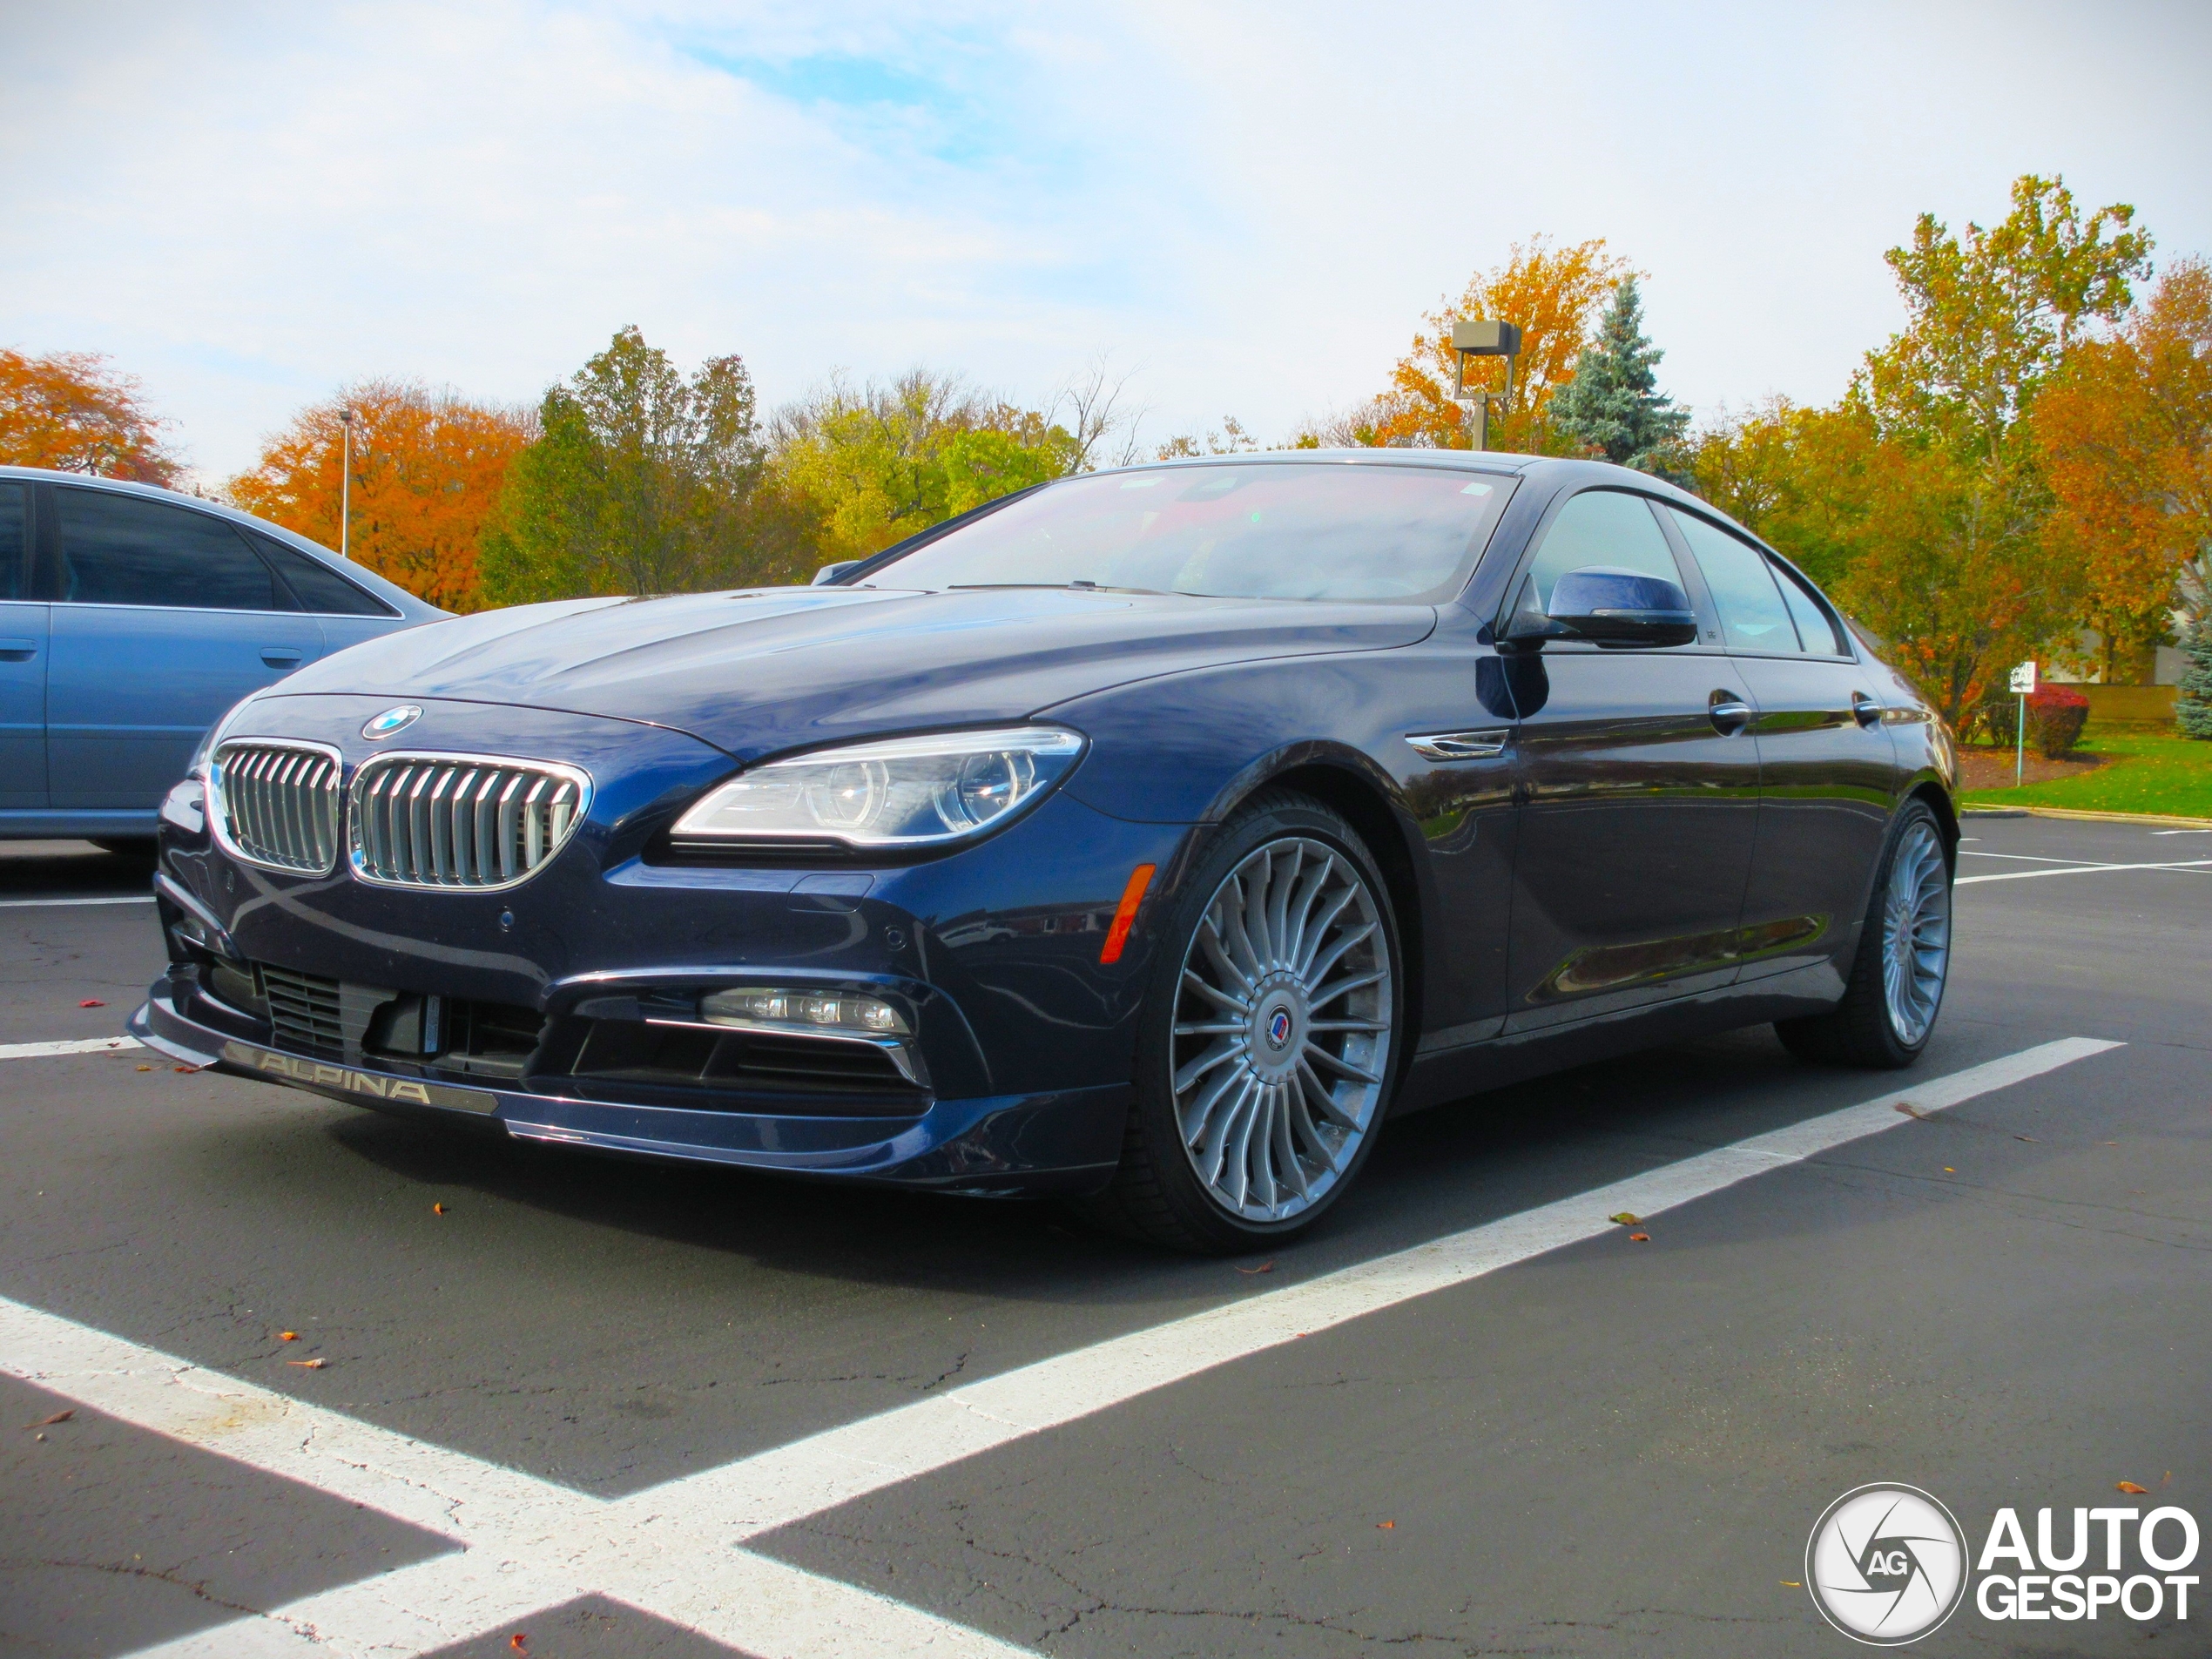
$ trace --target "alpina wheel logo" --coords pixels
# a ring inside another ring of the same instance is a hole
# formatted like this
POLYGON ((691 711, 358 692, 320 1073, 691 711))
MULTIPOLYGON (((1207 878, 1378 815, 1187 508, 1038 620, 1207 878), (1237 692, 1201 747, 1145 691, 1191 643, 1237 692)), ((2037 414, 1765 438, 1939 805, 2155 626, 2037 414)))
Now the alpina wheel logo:
POLYGON ((1280 1049, 1288 1043, 1291 1029, 1291 1020, 1287 1011, 1278 1008, 1268 1022, 1265 1034, 1268 1042, 1272 1049, 1280 1049))
POLYGON ((388 738, 412 725, 421 714, 421 708, 413 705, 400 705, 385 711, 366 723, 361 729, 361 735, 364 738, 374 741, 388 738))
POLYGON ((1824 1616, 1842 1633, 1869 1646, 1901 1646, 1918 1640, 1939 1628, 1963 1600, 1967 1582, 1966 1543, 1957 1521, 1939 1501, 1915 1487, 1873 1484, 1845 1494, 1822 1515, 1807 1542, 1804 1584, 1824 1616))

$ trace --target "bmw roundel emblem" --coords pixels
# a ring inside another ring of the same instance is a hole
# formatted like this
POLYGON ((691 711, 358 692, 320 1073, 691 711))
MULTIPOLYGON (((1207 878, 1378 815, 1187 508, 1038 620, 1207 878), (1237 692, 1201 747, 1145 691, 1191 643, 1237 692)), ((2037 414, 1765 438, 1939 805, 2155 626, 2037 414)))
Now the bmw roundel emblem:
POLYGON ((387 710, 368 721, 361 729, 361 738, 373 741, 386 738, 403 730, 419 718, 422 710, 415 705, 400 705, 387 710))
POLYGON ((1280 1049, 1287 1044, 1291 1033, 1292 1022, 1287 1010, 1278 1008, 1268 1022, 1265 1035, 1271 1048, 1280 1049))

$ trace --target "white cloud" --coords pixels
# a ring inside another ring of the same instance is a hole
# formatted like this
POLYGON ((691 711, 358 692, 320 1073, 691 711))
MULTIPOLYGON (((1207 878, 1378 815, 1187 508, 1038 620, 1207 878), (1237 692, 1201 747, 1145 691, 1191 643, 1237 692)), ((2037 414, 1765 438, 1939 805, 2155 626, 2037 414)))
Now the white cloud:
POLYGON ((139 374, 203 467, 234 470, 299 403, 358 374, 410 374, 488 397, 528 401, 630 321, 685 359, 741 350, 772 402, 839 367, 880 374, 924 360, 1035 397, 1102 347, 1136 367, 1161 432, 1235 414, 1264 434, 1373 388, 1426 306, 1531 232, 1603 236, 1642 266, 1669 389, 1700 406, 1780 391, 1824 400, 1898 315, 1880 254, 1925 207, 1954 219, 1999 215, 2015 172, 2063 171, 2085 199, 2135 200, 2169 251, 2212 245, 2200 168, 2212 123, 2194 85, 2210 30, 2190 10, 1817 11, 1788 9, 1124 4, 1069 15, 1010 4, 842 8, 560 6, 506 3, 221 10, 84 6, 0 13, 0 255, 9 273, 8 343, 106 352, 139 374))

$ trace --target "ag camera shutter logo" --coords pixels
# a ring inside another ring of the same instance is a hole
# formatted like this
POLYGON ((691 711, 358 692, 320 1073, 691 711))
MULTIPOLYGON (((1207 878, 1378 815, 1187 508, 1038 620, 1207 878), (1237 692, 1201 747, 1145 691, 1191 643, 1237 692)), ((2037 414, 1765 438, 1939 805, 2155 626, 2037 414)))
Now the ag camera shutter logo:
POLYGON ((1903 1646, 1934 1631, 1957 1609, 1967 1588, 1967 1551, 1960 1525, 1941 1502, 1919 1488, 1878 1483, 1855 1489, 1836 1501, 1816 1523, 1807 1544, 1804 1583, 1821 1614, 1841 1633, 1869 1646, 1903 1646))

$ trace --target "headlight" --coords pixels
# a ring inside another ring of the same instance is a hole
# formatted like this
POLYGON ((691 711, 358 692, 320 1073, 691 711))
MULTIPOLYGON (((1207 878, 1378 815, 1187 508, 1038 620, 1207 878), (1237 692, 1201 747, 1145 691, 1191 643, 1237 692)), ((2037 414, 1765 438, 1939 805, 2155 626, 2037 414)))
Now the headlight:
POLYGON ((847 745, 771 762, 717 788, 684 814, 671 833, 678 842, 841 843, 855 847, 894 849, 944 845, 974 835, 1006 820, 1044 793, 1075 765, 1085 742, 1077 733, 1056 728, 1034 726, 925 736, 847 745))

